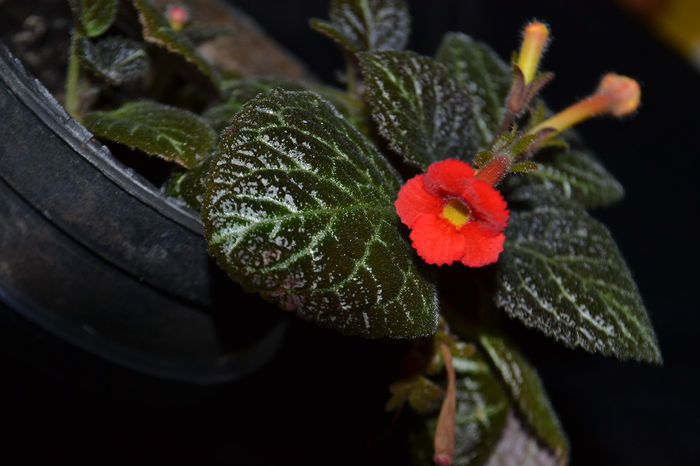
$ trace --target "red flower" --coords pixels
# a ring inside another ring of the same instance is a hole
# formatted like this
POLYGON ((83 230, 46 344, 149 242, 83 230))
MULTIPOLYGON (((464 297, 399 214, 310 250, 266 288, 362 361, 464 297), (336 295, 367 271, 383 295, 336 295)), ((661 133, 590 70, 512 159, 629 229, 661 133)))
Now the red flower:
POLYGON ((469 267, 479 267, 496 262, 503 247, 505 237, 503 233, 509 216, 506 203, 499 191, 487 182, 475 177, 475 172, 468 163, 457 160, 448 159, 431 164, 426 173, 410 179, 399 191, 395 206, 401 221, 411 229, 410 237, 417 252, 427 263, 439 265, 448 264, 458 260, 469 267))

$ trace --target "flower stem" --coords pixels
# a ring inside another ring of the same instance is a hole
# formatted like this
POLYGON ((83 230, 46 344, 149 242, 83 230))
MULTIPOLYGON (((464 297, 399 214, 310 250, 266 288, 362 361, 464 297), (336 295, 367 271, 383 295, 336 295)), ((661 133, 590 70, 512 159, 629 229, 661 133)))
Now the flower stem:
POLYGON ((79 120, 81 115, 80 114, 79 82, 80 78, 80 64, 77 52, 78 41, 80 37, 79 33, 74 28, 71 35, 68 67, 67 72, 65 94, 65 108, 71 116, 79 120))

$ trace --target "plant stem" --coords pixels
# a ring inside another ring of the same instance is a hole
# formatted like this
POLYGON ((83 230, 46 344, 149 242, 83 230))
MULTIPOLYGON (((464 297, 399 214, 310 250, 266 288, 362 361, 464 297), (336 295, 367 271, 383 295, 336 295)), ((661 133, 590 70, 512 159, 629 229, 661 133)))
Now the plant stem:
POLYGON ((346 67, 347 89, 349 94, 356 96, 357 94, 357 72, 355 64, 353 60, 353 56, 349 52, 345 52, 346 62, 346 67))
POLYGON ((80 103, 79 94, 80 66, 79 59, 77 55, 77 46, 80 36, 74 28, 71 35, 69 59, 66 82, 65 99, 65 105, 66 109, 71 116, 79 120, 80 118, 80 103))

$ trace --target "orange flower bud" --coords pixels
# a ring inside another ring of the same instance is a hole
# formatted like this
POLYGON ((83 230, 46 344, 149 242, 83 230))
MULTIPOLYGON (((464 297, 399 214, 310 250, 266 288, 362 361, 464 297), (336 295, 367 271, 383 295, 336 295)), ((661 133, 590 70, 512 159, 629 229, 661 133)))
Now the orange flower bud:
POLYGON ((524 36, 517 64, 523 74, 524 78, 526 84, 532 81, 537 70, 543 50, 547 43, 549 35, 549 31, 546 25, 541 22, 532 22, 527 25, 524 31, 524 36))

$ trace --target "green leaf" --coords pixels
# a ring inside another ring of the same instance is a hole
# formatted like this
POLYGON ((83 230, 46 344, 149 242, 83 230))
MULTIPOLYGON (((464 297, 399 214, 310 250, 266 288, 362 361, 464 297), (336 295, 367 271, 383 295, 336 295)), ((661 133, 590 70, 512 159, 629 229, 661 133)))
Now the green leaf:
POLYGON ((210 151, 216 139, 216 134, 200 117, 186 110, 150 101, 128 102, 114 111, 95 111, 85 114, 83 123, 96 135, 112 140, 177 163, 190 169, 210 151))
POLYGON ((168 195, 179 198, 195 211, 201 211, 205 189, 205 184, 210 164, 213 158, 211 154, 200 161, 191 169, 174 174, 167 182, 165 190, 168 195))
POLYGON ((311 19, 311 27, 337 42, 348 51, 352 53, 374 50, 400 50, 404 48, 407 42, 410 31, 410 15, 404 0, 333 0, 329 9, 330 22, 317 19, 311 19))
POLYGON ((534 162, 529 160, 525 160, 527 161, 518 162, 513 165, 511 169, 512 172, 522 174, 528 174, 536 171, 539 169, 538 165, 534 162))
POLYGON ((222 102, 211 107, 204 112, 202 116, 206 119, 215 130, 220 131, 230 124, 234 116, 244 104, 262 92, 270 90, 274 88, 281 88, 287 90, 301 90, 305 88, 299 83, 295 81, 278 78, 245 78, 226 82, 222 87, 225 94, 225 98, 222 102))
POLYGON ((558 197, 546 187, 525 185, 507 196, 511 211, 504 250, 497 264, 497 286, 496 303, 510 315, 571 347, 581 347, 589 351, 625 358, 661 362, 661 357, 655 335, 636 286, 627 267, 607 229, 591 217, 577 204, 558 197))
MULTIPOLYGON (((471 371, 457 375, 457 404, 455 440, 456 451, 453 465, 475 466, 482 464, 488 457, 501 436, 510 407, 509 399, 501 383, 492 371, 482 354, 479 352, 471 357, 471 371)), ((432 440, 437 422, 437 412, 433 416, 427 417, 411 440, 415 464, 424 465, 433 465, 432 457, 433 455, 432 440)))
POLYGON ((392 395, 385 407, 386 411, 394 411, 400 408, 404 403, 408 402, 412 409, 418 413, 423 413, 433 411, 438 408, 445 394, 443 390, 433 382, 422 376, 419 375, 408 379, 403 379, 393 383, 389 388, 392 395))
POLYGON ((150 60, 143 46, 138 41, 117 37, 111 37, 101 40, 95 45, 88 39, 84 37, 78 38, 77 53, 84 66, 100 77, 106 80, 111 84, 117 86, 127 82, 136 80, 146 75, 149 69, 150 60))
POLYGON ((399 154, 409 163, 424 170, 431 163, 447 158, 458 158, 469 161, 474 157, 480 139, 475 131, 470 96, 466 89, 450 77, 445 67, 431 59, 409 52, 366 52, 359 54, 361 67, 366 79, 366 97, 379 131, 388 141, 391 148, 399 154))
POLYGON ((567 463, 559 461, 543 446, 538 441, 520 421, 513 411, 508 414, 501 438, 496 445, 484 466, 524 465, 531 466, 566 466, 567 463))
POLYGON ((163 14, 147 0, 133 0, 133 5, 137 9, 140 22, 142 26, 144 39, 149 42, 165 48, 169 51, 183 57, 188 62, 192 64, 202 73, 210 79, 213 84, 218 85, 219 80, 219 76, 213 69, 197 52, 192 42, 182 33, 176 31, 171 27, 163 14))
POLYGON ((203 212, 205 231, 211 252, 231 277, 249 291, 253 291, 306 319, 342 332, 370 337, 414 337, 433 333, 437 327, 436 290, 414 263, 415 255, 400 231, 393 204, 401 179, 379 151, 326 101, 313 92, 273 90, 259 95, 241 109, 220 140, 220 155, 214 160, 209 174, 203 212))
POLYGON ((80 19, 86 34, 92 38, 102 35, 112 24, 116 17, 118 4, 117 0, 80 0, 80 19))
POLYGON ((565 198, 574 200, 587 208, 591 208, 609 205, 619 201, 624 195, 624 190, 622 186, 603 166, 592 153, 577 146, 572 145, 570 150, 555 148, 540 151, 535 157, 540 169, 528 176, 528 182, 540 184, 565 198))
POLYGON ((557 417, 550 404, 543 386, 535 370, 525 358, 517 347, 504 337, 491 334, 481 334, 479 342, 483 348, 508 389, 511 396, 520 411, 533 431, 555 454, 559 463, 565 465, 568 461, 569 451, 568 442, 557 417))
POLYGON ((505 113, 505 102, 510 88, 511 74, 510 67, 486 44, 474 40, 469 36, 462 33, 449 33, 444 36, 436 54, 436 59, 447 67, 452 77, 460 83, 466 86, 472 96, 471 103, 473 107, 473 112, 480 137, 479 147, 484 148, 488 146, 505 113))

